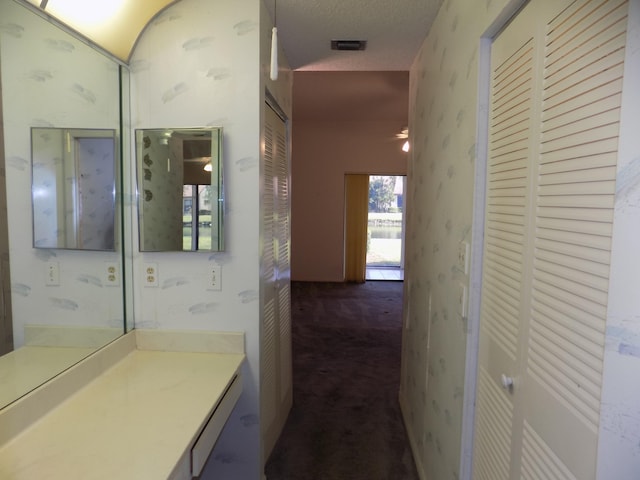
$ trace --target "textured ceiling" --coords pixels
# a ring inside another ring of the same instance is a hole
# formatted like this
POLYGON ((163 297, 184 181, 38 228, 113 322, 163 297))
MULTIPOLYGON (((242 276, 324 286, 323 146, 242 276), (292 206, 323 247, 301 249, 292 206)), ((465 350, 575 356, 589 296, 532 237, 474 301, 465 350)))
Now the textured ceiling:
POLYGON ((312 71, 376 71, 393 70, 408 71, 440 7, 442 0, 263 0, 274 19, 274 4, 276 8, 275 22, 278 28, 278 37, 290 66, 293 70, 312 71), (368 42, 366 50, 353 52, 331 51, 330 40, 364 40, 368 42))

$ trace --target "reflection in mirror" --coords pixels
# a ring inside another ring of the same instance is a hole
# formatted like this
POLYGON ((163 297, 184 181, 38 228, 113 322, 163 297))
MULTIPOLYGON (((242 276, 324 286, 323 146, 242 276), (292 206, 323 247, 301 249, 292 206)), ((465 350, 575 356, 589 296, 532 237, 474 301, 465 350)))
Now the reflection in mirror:
POLYGON ((47 128, 31 128, 33 221, 33 243, 35 248, 46 248, 115 251, 115 182, 116 150, 114 130, 47 128))
MULTIPOLYGON (((131 285, 130 258, 124 254, 123 213, 133 210, 116 196, 115 241, 89 242, 85 226, 81 236, 83 251, 52 244, 52 248, 34 248, 34 227, 53 224, 52 216, 59 214, 58 200, 37 206, 34 213, 33 182, 58 189, 58 178, 52 166, 32 156, 31 127, 51 128, 58 125, 97 129, 89 138, 98 138, 99 149, 89 140, 89 149, 104 150, 102 143, 116 139, 117 166, 110 164, 107 169, 119 175, 123 136, 119 125, 129 125, 129 106, 121 111, 121 92, 126 92, 126 68, 34 11, 26 2, 0 0, 0 177, 0 384, 0 417, 4 412, 3 408, 22 397, 122 334, 125 321, 125 298, 122 292, 131 285), (39 175, 46 173, 48 181, 39 175)), ((65 230, 66 224, 56 220, 54 230, 65 230)), ((38 240, 49 237, 49 233, 35 236, 38 247, 44 246, 38 240)), ((105 214, 107 227, 114 228, 110 214, 105 214)), ((63 153, 52 154, 62 163, 63 153)), ((84 211, 79 216, 91 214, 81 202, 84 211)), ((99 187, 85 183, 83 189, 99 187)), ((80 140, 81 148, 87 146, 84 140, 80 140)))
POLYGON ((224 247, 223 220, 223 185, 221 148, 222 132, 221 128, 177 128, 173 129, 152 129, 136 130, 140 239, 140 251, 222 251, 224 247))

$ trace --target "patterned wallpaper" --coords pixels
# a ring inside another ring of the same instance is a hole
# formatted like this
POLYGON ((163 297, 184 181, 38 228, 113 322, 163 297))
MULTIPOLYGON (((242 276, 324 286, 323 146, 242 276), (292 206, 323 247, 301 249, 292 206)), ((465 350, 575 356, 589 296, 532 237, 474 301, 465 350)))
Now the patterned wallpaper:
POLYGON ((181 251, 183 247, 182 214, 183 178, 184 169, 182 163, 182 141, 172 138, 170 143, 158 132, 147 131, 137 148, 135 161, 138 165, 138 180, 141 210, 140 214, 144 220, 144 228, 140 228, 140 248, 145 251, 181 251))
POLYGON ((459 479, 467 336, 468 324, 457 311, 456 296, 460 284, 469 286, 469 278, 457 265, 458 246, 461 240, 471 244, 475 161, 476 157, 476 112, 477 108, 479 39, 507 2, 494 0, 471 2, 464 0, 445 0, 410 72, 410 129, 412 145, 408 168, 405 292, 405 327, 401 389, 401 401, 411 440, 418 453, 416 460, 426 479, 459 479))
MULTIPOLYGON (((291 113, 291 77, 284 54, 280 53, 280 78, 276 83, 268 80, 271 22, 261 0, 184 0, 171 6, 152 21, 140 38, 130 62, 131 91, 124 89, 131 101, 131 129, 167 127, 224 126, 225 134, 223 142, 226 195, 225 253, 139 253, 135 243, 133 253, 133 304, 137 327, 246 332, 247 363, 244 368, 244 392, 217 445, 202 478, 261 478, 262 470, 259 418, 260 310, 260 243, 261 119, 266 87, 289 117, 291 113), (158 264, 159 287, 145 288, 140 281, 146 261, 158 264), (222 291, 208 291, 209 265, 222 266, 222 291)), ((31 249, 31 199, 29 126, 76 126, 76 121, 89 128, 118 128, 118 65, 13 2, 0 2, 0 32, 6 138, 9 221, 11 233, 12 285, 17 317, 53 323, 61 316, 68 323, 88 321, 122 325, 121 289, 104 288, 105 263, 118 261, 117 254, 31 249), (44 287, 44 267, 49 260, 60 262, 61 287, 44 287)), ((135 194, 124 194, 126 216, 132 218, 134 233, 137 229, 135 194)), ((133 163, 129 164, 124 178, 136 178, 133 163)), ((135 145, 131 145, 130 159, 135 157, 135 145)))
MULTIPOLYGON (((446 0, 412 67, 410 81, 410 127, 413 148, 408 166, 408 185, 405 290, 405 328, 401 388, 401 401, 411 441, 418 453, 416 460, 424 479, 468 479, 469 472, 460 472, 463 406, 465 399, 465 356, 470 324, 456 312, 456 293, 459 283, 480 291, 457 266, 458 243, 462 240, 473 243, 482 233, 472 232, 475 170, 484 166, 476 164, 476 120, 478 104, 478 67, 480 39, 512 2, 504 0, 446 0)), ((603 392, 598 460, 598 478, 635 478, 640 468, 640 409, 640 389, 637 382, 628 381, 640 375, 640 297, 636 294, 640 280, 640 258, 637 254, 639 227, 640 169, 638 128, 640 124, 640 99, 637 88, 624 88, 611 268, 603 392)), ((640 3, 629 1, 630 11, 627 54, 625 62, 625 85, 636 85, 640 79, 640 58, 638 45, 640 18, 640 3)))
POLYGON ((221 126, 225 134, 222 142, 225 194, 225 251, 216 253, 198 252, 148 252, 136 254, 134 260, 134 278, 141 278, 145 263, 154 262, 158 265, 159 287, 152 288, 134 284, 134 302, 137 326, 146 328, 227 331, 245 331, 247 362, 243 370, 244 391, 207 464, 203 478, 258 479, 262 474, 259 415, 260 341, 260 245, 261 119, 264 90, 267 85, 283 109, 290 115, 291 77, 283 55, 279 55, 281 68, 279 82, 269 83, 263 75, 268 74, 271 24, 261 0, 182 0, 161 13, 147 28, 139 40, 131 59, 132 129, 221 126), (213 265, 221 266, 221 291, 208 290, 209 267, 213 265))
POLYGON ((119 121, 118 64, 12 1, 2 1, 0 5, 0 57, 2 64, 2 85, 7 194, 15 347, 23 345, 24 325, 34 323, 55 325, 112 327, 121 331, 124 319, 121 287, 106 285, 106 262, 120 262, 120 254, 113 252, 70 251, 33 248, 31 190, 31 127, 50 127, 118 129, 119 121), (60 274, 60 286, 45 286, 45 269, 48 261, 58 262, 60 274))

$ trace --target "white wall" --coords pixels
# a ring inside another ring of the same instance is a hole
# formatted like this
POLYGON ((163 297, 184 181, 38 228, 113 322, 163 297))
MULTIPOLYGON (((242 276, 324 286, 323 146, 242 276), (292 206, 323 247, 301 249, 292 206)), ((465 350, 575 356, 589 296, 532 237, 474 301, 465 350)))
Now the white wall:
POLYGON ((23 345, 23 325, 36 323, 59 325, 112 327, 122 331, 124 319, 121 287, 106 285, 106 262, 120 262, 120 255, 114 252, 65 251, 33 248, 31 186, 31 149, 30 126, 108 129, 119 130, 119 89, 118 64, 13 1, 1 1, 0 6, 0 60, 2 64, 2 86, 7 195, 15 348, 23 345), (60 286, 45 286, 45 269, 47 260, 59 263, 60 286))
POLYGON ((598 478, 603 480, 612 479, 637 479, 640 471, 640 365, 640 256, 639 252, 640 226, 640 125, 640 93, 637 87, 640 83, 640 1, 630 1, 621 118, 612 246, 604 370, 599 438, 598 465, 598 478))
POLYGON ((137 328, 180 329, 245 332, 247 359, 244 370, 244 391, 208 463, 202 478, 256 479, 262 476, 259 417, 260 339, 260 271, 261 118, 265 84, 269 86, 283 109, 290 111, 290 75, 284 70, 277 84, 268 83, 264 78, 268 64, 271 24, 260 0, 182 0, 169 8, 152 21, 139 40, 131 58, 132 106, 132 128, 219 126, 223 128, 223 153, 225 192, 225 253, 134 253, 134 304, 137 328), (146 262, 158 263, 159 288, 144 288, 139 280, 146 262), (222 265, 222 291, 206 290, 210 265, 222 265))

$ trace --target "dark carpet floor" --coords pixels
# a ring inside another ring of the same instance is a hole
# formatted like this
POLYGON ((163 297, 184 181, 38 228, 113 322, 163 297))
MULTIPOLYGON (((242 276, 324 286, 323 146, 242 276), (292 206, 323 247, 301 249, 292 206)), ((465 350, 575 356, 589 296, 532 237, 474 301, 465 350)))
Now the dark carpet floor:
POLYGON ((418 480, 398 401, 402 324, 402 282, 368 282, 363 284, 292 282, 293 371, 294 404, 284 429, 265 467, 266 480, 418 480))

